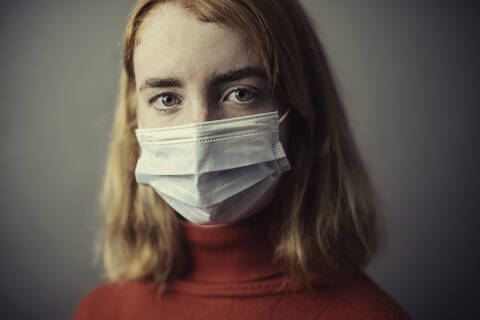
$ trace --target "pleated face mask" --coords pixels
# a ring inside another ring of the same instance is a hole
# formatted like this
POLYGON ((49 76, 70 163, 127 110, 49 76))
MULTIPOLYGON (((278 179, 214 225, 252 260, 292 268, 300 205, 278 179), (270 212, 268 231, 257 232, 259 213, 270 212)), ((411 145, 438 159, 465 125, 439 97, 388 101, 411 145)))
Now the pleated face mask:
POLYGON ((249 215, 254 207, 263 201, 273 189, 282 173, 292 169, 279 139, 279 123, 288 115, 289 109, 279 121, 278 111, 240 117, 162 128, 141 128, 134 130, 142 152, 136 166, 135 175, 138 183, 149 185, 179 214, 189 221, 199 224, 228 224, 249 215))

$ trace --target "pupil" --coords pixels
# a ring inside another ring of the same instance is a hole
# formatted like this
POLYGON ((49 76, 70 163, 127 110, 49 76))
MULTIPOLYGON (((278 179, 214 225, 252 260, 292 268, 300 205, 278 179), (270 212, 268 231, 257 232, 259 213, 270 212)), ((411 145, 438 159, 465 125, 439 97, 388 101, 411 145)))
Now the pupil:
POLYGON ((168 106, 172 105, 173 103, 173 98, 170 96, 167 96, 163 97, 163 103, 168 106))
POLYGON ((246 91, 244 90, 238 90, 236 94, 238 99, 240 100, 244 100, 246 99, 248 95, 246 91))

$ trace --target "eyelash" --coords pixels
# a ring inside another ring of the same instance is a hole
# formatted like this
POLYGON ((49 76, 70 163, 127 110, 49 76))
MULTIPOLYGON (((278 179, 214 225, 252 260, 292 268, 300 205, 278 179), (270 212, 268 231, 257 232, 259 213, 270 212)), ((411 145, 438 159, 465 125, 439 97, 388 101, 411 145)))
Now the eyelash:
MULTIPOLYGON (((182 104, 183 102, 175 93, 171 92, 166 92, 156 95, 149 99, 148 103, 152 106, 159 98, 167 96, 171 96, 181 102, 177 104, 182 104)), ((172 109, 174 109, 174 106, 170 107, 168 107, 160 108, 156 107, 154 108, 160 111, 167 112, 172 109)))
POLYGON ((246 102, 239 102, 237 103, 243 104, 247 104, 252 102, 260 95, 260 91, 258 89, 251 87, 243 86, 241 87, 237 87, 232 90, 229 91, 222 99, 222 101, 225 101, 226 98, 232 94, 237 91, 243 90, 248 92, 248 94, 252 96, 252 101, 246 102))
MULTIPOLYGON (((236 92, 242 90, 247 91, 250 96, 251 94, 251 99, 249 99, 253 101, 243 102, 239 101, 234 103, 243 104, 249 104, 251 103, 260 96, 260 92, 258 89, 251 87, 244 86, 240 87, 236 87, 223 96, 221 100, 225 101, 227 97, 236 92)), ((164 92, 154 96, 148 100, 149 105, 153 106, 153 105, 159 98, 167 96, 171 96, 180 101, 173 106, 161 108, 162 107, 153 107, 157 110, 163 112, 168 112, 175 108, 175 106, 183 103, 182 99, 178 97, 179 96, 172 92, 164 92)))

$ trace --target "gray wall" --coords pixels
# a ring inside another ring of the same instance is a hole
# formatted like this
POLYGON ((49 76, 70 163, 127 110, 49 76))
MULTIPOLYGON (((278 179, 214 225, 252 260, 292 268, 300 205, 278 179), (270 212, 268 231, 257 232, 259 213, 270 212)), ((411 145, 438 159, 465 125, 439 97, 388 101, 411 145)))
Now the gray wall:
MULTIPOLYGON (((480 12, 476 1, 354 1, 326 1, 304 0, 324 42, 337 78, 358 143, 384 203, 390 228, 389 244, 386 251, 366 271, 416 319, 467 319, 480 312, 478 305, 480 287, 479 278, 475 273, 479 268, 478 234, 480 206, 477 199, 480 190, 478 128, 479 110, 478 85, 480 46, 478 39, 480 12)), ((0 299, 2 319, 68 319, 79 298, 100 281, 100 266, 91 263, 93 236, 97 223, 96 198, 101 178, 118 83, 121 35, 133 0, 83 1, 2 1, 0 13, 1 55, 2 72, 0 91, 2 102, 0 125, 1 167, 0 218, 0 299)))

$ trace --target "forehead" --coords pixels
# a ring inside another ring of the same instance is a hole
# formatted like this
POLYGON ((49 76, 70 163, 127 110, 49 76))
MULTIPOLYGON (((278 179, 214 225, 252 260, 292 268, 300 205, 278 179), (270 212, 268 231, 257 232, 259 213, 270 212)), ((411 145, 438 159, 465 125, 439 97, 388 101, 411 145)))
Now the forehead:
POLYGON ((240 33, 225 25, 221 24, 200 21, 196 15, 177 2, 171 1, 158 5, 151 10, 142 24, 139 31, 139 42, 134 51, 134 66, 137 85, 144 79, 153 76, 180 77, 186 80, 191 79, 198 79, 216 74, 246 67, 263 67, 260 58, 249 40, 240 33))

